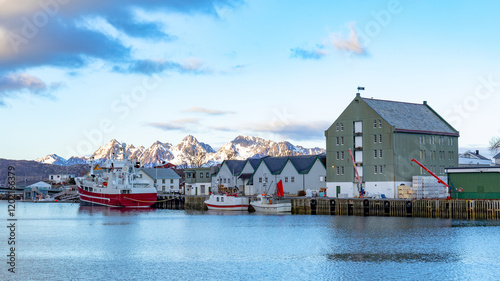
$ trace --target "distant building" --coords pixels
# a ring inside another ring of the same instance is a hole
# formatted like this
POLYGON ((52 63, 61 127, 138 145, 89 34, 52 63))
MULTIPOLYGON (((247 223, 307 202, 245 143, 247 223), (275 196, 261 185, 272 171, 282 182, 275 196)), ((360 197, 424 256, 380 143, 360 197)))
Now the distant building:
POLYGON ((489 166, 493 164, 493 163, 490 159, 479 154, 479 150, 474 151, 476 152, 468 151, 464 153, 459 154, 459 167, 482 166, 489 166))
POLYGON ((173 193, 177 194, 182 192, 181 191, 179 184, 181 177, 171 169, 163 169, 145 168, 141 168, 138 173, 139 177, 148 181, 151 186, 155 186, 158 193, 173 193))
POLYGON ((167 164, 157 165, 159 166, 154 166, 154 168, 166 168, 177 169, 177 166, 171 163, 165 163, 167 164))
POLYGON ((201 168, 193 168, 184 170, 185 178, 185 195, 207 195, 211 192, 212 188, 212 175, 217 171, 218 167, 212 166, 213 167, 201 168))
POLYGON ((383 194, 389 198, 397 198, 397 187, 401 185, 412 185, 412 176, 428 176, 427 172, 411 161, 413 157, 437 175, 444 176, 446 167, 456 167, 458 163, 458 142, 459 132, 450 125, 425 102, 421 104, 363 98, 358 93, 354 99, 325 132, 327 156, 327 177, 328 197, 359 197, 358 182, 353 166, 357 168, 365 193, 383 194), (351 152, 354 159, 354 165, 351 159, 351 152))
POLYGON ((493 157, 495 165, 500 165, 500 153, 497 154, 493 157))
POLYGON ((59 184, 68 183, 70 179, 73 179, 77 176, 74 174, 53 174, 49 175, 49 181, 54 184, 59 184))

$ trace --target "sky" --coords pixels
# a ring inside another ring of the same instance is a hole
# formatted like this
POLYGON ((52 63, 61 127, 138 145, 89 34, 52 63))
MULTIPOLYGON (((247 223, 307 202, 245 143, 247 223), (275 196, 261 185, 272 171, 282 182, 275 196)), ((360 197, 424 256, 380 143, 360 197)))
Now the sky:
POLYGON ((325 147, 324 132, 355 97, 358 86, 364 86, 363 97, 418 103, 425 101, 460 132, 459 145, 461 150, 478 148, 486 157, 492 154, 486 149, 492 137, 500 137, 500 68, 499 3, 495 1, 347 1, 245 0, 140 1, 0 0, 0 158, 30 160, 54 153, 66 158, 89 155, 113 138, 128 144, 148 147, 158 140, 176 145, 188 134, 216 148, 240 135, 250 135, 278 141, 284 140, 307 147, 325 147))

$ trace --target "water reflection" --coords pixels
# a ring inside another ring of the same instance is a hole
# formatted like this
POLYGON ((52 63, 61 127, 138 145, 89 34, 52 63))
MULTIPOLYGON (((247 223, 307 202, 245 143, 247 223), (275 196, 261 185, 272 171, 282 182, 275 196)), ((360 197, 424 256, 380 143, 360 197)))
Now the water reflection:
POLYGON ((114 208, 102 206, 79 206, 78 211, 79 214, 85 214, 93 216, 95 215, 112 216, 133 216, 141 214, 153 213, 157 210, 153 208, 114 208))
POLYGON ((331 254, 327 255, 327 258, 332 261, 357 262, 373 262, 377 263, 390 262, 433 262, 431 263, 440 262, 456 262, 461 259, 456 255, 447 253, 439 253, 435 254, 431 253, 338 253, 336 254, 331 254))

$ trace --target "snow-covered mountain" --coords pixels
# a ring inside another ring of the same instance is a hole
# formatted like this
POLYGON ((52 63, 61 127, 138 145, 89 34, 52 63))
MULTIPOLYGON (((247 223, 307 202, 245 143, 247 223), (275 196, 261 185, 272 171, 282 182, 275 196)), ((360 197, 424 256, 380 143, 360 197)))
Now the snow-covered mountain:
MULTIPOLYGON (((136 161, 140 161, 144 166, 153 166, 165 161, 176 165, 191 166, 199 166, 206 163, 211 164, 216 164, 228 159, 234 159, 241 160, 253 157, 274 156, 307 155, 320 154, 326 151, 322 148, 306 148, 294 145, 286 141, 277 142, 256 137, 248 136, 238 136, 233 140, 225 144, 216 152, 210 145, 198 141, 193 135, 187 135, 179 144, 175 145, 165 142, 157 141, 147 148, 142 146, 136 147, 130 144, 126 146, 127 154, 136 161)), ((118 140, 112 139, 111 141, 97 149, 92 155, 96 161, 102 161, 112 158, 115 153, 117 153, 116 147, 122 145, 118 140)), ((63 159, 59 161, 52 161, 60 165, 67 165, 89 163, 87 158, 72 157, 67 161, 63 159)), ((53 155, 48 155, 42 159, 54 159, 53 155)))
POLYGON ((66 163, 66 159, 57 155, 58 154, 51 154, 44 157, 33 160, 40 163, 49 164, 59 165, 63 165, 66 163))

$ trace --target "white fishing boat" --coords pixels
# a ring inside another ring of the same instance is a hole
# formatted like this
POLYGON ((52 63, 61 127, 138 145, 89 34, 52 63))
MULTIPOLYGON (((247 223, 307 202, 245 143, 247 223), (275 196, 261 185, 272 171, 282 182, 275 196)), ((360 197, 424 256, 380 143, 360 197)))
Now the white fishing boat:
POLYGON ((258 200, 254 201, 249 204, 254 208, 256 212, 271 213, 287 213, 291 212, 292 205, 291 200, 274 198, 271 196, 262 194, 258 196, 258 200))
POLYGON ((249 207, 249 197, 239 197, 235 194, 211 194, 208 199, 204 201, 209 210, 217 210, 240 211, 247 211, 249 207))
POLYGON ((250 204, 255 210, 256 212, 271 213, 286 213, 291 212, 292 207, 291 200, 281 198, 284 196, 283 191, 283 185, 281 180, 277 183, 276 192, 275 196, 271 195, 263 194, 258 195, 258 199, 256 201, 252 201, 250 204))

